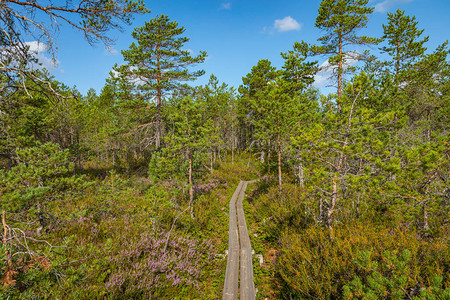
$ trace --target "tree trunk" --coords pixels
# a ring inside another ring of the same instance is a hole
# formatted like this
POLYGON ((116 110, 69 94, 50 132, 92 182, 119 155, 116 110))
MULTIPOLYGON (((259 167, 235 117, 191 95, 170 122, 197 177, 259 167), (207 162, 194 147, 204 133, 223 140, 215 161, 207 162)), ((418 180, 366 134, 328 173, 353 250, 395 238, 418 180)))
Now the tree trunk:
MULTIPOLYGON (((340 57, 338 65, 338 107, 338 111, 340 114, 341 110, 340 99, 341 98, 342 90, 342 83, 343 65, 343 57, 340 57)), ((343 36, 339 35, 339 54, 340 56, 343 54, 342 37, 343 36)))
POLYGON ((400 51, 400 41, 397 41, 397 45, 395 46, 397 46, 396 53, 397 54, 396 59, 396 75, 400 74, 399 73, 400 67, 400 59, 399 55, 400 51))
POLYGON ((189 203, 191 214, 191 218, 194 219, 193 208, 193 200, 194 196, 192 178, 192 160, 193 159, 189 158, 189 180, 188 178, 189 184, 189 203))
POLYGON ((213 172, 213 154, 211 150, 210 165, 210 171, 212 175, 213 172))
POLYGON ((324 212, 323 203, 324 202, 322 198, 321 197, 319 204, 319 219, 321 223, 322 224, 325 220, 325 216, 324 212))
POLYGON ((426 232, 427 231, 430 229, 428 221, 427 203, 427 201, 424 201, 423 204, 423 208, 422 206, 423 212, 423 219, 424 223, 423 228, 426 232))
POLYGON ((356 212, 356 218, 359 219, 360 215, 359 206, 360 208, 360 195, 359 192, 357 197, 356 212))
MULTIPOLYGON (((159 149, 161 145, 161 101, 160 96, 158 96, 157 101, 157 122, 156 126, 155 145, 158 150, 159 149)), ((158 93, 159 95, 159 92, 158 93)))
POLYGON ((231 124, 231 144, 232 160, 232 164, 234 164, 234 150, 235 142, 234 125, 234 119, 233 106, 231 101, 231 111, 232 115, 231 124))
POLYGON ((162 78, 162 72, 160 64, 160 56, 159 52, 160 46, 159 42, 156 48, 157 48, 157 57, 156 61, 157 71, 157 102, 157 116, 155 140, 155 145, 157 149, 159 149, 161 144, 161 110, 162 90, 160 85, 162 78))
POLYGON ((335 205, 336 207, 337 195, 337 177, 336 175, 333 179, 333 188, 331 197, 330 206, 328 210, 327 217, 327 225, 329 229, 330 239, 333 240, 334 238, 333 223, 332 214, 334 213, 335 205))
POLYGON ((300 163, 298 169, 299 169, 298 172, 299 183, 300 187, 304 188, 304 178, 303 165, 304 164, 300 163))
POLYGON ((282 178, 281 161, 281 138, 279 133, 277 137, 278 149, 278 173, 279 189, 281 192, 282 188, 282 178))
POLYGON ((234 149, 233 145, 231 150, 232 154, 232 164, 234 164, 234 149))

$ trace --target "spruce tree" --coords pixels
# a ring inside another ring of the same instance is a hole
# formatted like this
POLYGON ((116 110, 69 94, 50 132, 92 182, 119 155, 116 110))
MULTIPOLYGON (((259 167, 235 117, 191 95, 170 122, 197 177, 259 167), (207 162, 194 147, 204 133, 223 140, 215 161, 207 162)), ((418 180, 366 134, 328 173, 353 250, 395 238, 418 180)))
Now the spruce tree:
POLYGON ((156 100, 156 106, 157 110, 156 119, 156 127, 155 142, 156 148, 160 147, 162 132, 162 127, 161 104, 164 97, 171 94, 175 91, 180 91, 188 87, 180 82, 194 80, 198 77, 204 74, 204 70, 189 71, 188 66, 204 62, 207 53, 202 50, 198 56, 191 56, 190 52, 183 48, 190 39, 181 35, 185 32, 185 27, 180 27, 176 21, 170 21, 169 17, 165 15, 160 15, 149 21, 143 26, 135 29, 132 33, 133 38, 137 40, 131 44, 128 50, 121 51, 127 64, 117 70, 126 74, 130 81, 134 82, 136 90, 142 94, 146 101, 151 101, 156 100))
POLYGON ((350 45, 368 45, 376 43, 376 39, 365 36, 358 36, 356 33, 357 30, 366 27, 368 20, 368 15, 372 13, 375 8, 367 7, 369 0, 323 0, 320 5, 317 16, 315 26, 325 32, 324 36, 317 40, 322 44, 316 49, 317 53, 330 55, 329 62, 331 66, 337 66, 336 72, 338 84, 337 91, 338 99, 341 97, 343 85, 343 76, 346 61, 350 58, 358 61, 361 57, 354 51, 345 51, 345 48, 350 45))
POLYGON ((411 66, 411 64, 427 51, 424 45, 429 40, 428 35, 421 40, 419 39, 424 30, 419 30, 417 27, 418 22, 414 16, 412 17, 405 15, 405 12, 398 9, 395 14, 391 13, 388 13, 388 24, 383 26, 384 34, 382 38, 383 40, 387 41, 388 45, 380 48, 381 51, 387 53, 392 57, 395 64, 395 74, 398 75, 400 71, 411 66))

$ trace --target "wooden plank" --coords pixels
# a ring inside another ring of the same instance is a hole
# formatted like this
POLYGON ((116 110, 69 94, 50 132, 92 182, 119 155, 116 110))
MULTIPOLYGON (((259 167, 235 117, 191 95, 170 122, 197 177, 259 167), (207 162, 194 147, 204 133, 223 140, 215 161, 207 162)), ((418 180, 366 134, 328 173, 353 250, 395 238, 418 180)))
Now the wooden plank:
POLYGON ((239 269, 239 243, 237 222, 236 207, 236 202, 239 196, 244 185, 244 181, 241 181, 235 191, 230 201, 229 206, 229 239, 228 256, 224 287, 223 292, 223 300, 234 300, 238 298, 238 291, 239 269))
POLYGON ((253 300, 256 298, 256 294, 254 284, 253 272, 252 257, 252 252, 251 245, 244 212, 242 203, 245 195, 245 191, 249 182, 244 182, 244 184, 238 199, 237 204, 237 215, 239 232, 240 246, 240 299, 245 300, 253 300))

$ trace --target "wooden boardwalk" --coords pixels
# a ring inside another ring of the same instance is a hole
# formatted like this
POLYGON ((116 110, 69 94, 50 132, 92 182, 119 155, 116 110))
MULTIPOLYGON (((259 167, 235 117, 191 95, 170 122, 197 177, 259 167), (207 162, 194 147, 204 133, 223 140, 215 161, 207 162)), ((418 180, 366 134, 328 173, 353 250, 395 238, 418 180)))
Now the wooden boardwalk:
POLYGON ((241 181, 235 191, 229 203, 229 241, 228 256, 223 295, 224 300, 238 299, 238 294, 240 294, 240 299, 245 300, 254 300, 256 296, 253 277, 252 252, 245 216, 242 204, 246 189, 248 184, 254 182, 246 181, 241 181))

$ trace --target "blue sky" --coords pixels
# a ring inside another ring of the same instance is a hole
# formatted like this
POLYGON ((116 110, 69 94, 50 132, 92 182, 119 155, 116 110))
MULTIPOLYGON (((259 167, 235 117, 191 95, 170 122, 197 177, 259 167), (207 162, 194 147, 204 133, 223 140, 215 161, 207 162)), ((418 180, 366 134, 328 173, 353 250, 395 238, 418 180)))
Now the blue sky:
MULTIPOLYGON (((58 65, 50 70, 56 79, 71 87, 76 86, 84 95, 90 87, 100 92, 111 69, 114 64, 123 62, 120 50, 127 49, 133 40, 130 34, 134 27, 143 25, 145 21, 164 13, 187 29, 185 34, 191 41, 185 46, 196 54, 201 50, 208 52, 208 58, 200 67, 206 71, 206 75, 196 81, 194 85, 205 84, 213 72, 219 80, 237 88, 241 83, 243 78, 260 59, 268 59, 277 67, 281 67, 283 62, 280 53, 291 49, 295 41, 304 40, 313 44, 322 33, 314 25, 320 0, 279 0, 275 1, 257 0, 153 0, 147 2, 147 7, 151 10, 150 14, 137 17, 131 27, 127 27, 124 32, 113 31, 108 35, 116 40, 114 47, 109 51, 102 46, 92 47, 84 40, 81 34, 70 28, 62 27, 57 38, 57 55, 58 65)), ((427 46, 430 51, 450 37, 450 0, 371 0, 370 5, 376 7, 376 11, 372 14, 367 28, 361 31, 362 34, 380 37, 382 33, 382 24, 386 23, 387 12, 392 12, 399 8, 406 11, 407 15, 415 15, 421 28, 425 28, 425 35, 431 36, 427 46)), ((38 55, 44 61, 44 65, 49 65, 45 57, 45 51, 38 55)), ((318 57, 319 63, 323 63, 325 58, 318 57)), ((326 92, 323 81, 319 86, 326 92)))

